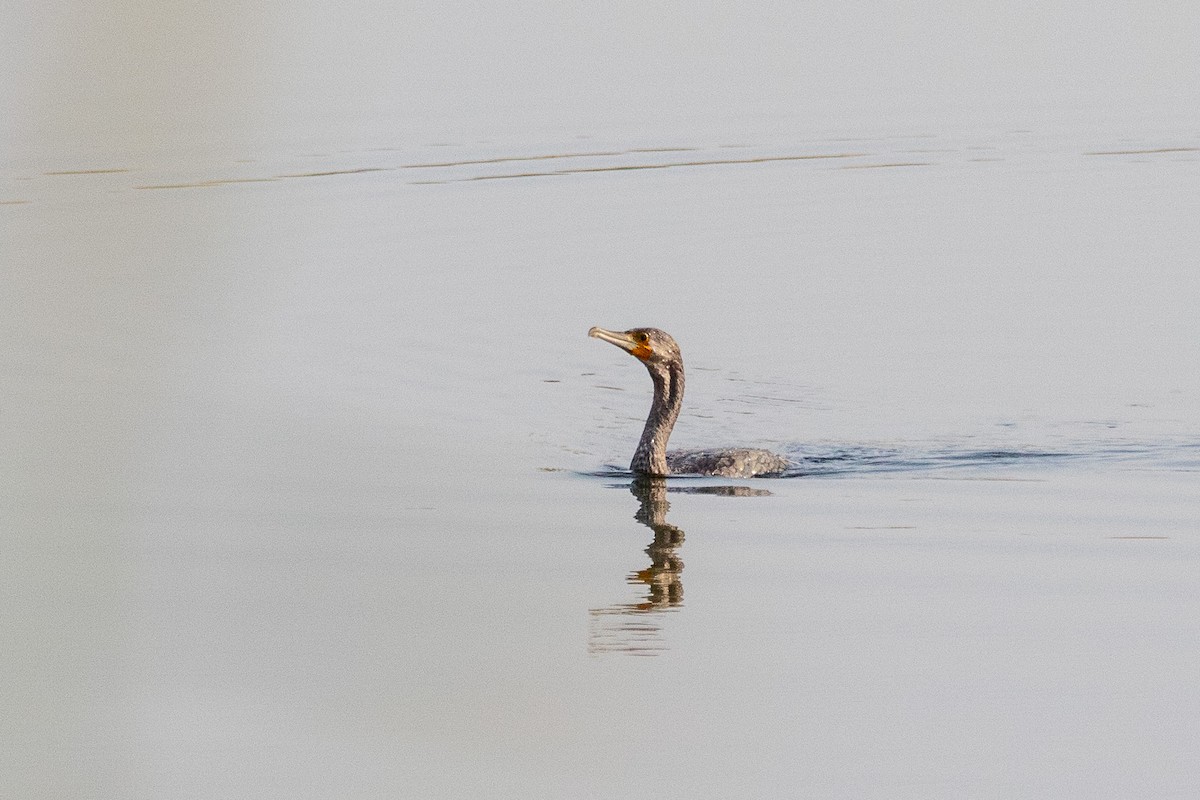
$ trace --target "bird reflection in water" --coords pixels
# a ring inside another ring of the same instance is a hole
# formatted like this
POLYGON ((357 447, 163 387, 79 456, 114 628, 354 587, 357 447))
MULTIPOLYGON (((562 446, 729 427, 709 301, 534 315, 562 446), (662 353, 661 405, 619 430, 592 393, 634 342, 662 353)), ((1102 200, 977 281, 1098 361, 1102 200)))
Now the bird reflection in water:
MULTIPOLYGON (((626 579, 628 584, 643 587, 644 595, 639 601, 620 603, 590 610, 589 653, 598 654, 615 652, 643 656, 653 656, 666 649, 657 617, 663 613, 678 610, 683 604, 682 572, 684 564, 678 552, 685 539, 685 531, 665 520, 670 506, 667 499, 668 485, 665 477, 637 476, 628 488, 640 503, 634 519, 653 530, 653 539, 644 551, 650 558, 650 566, 631 572, 626 579)), ((731 496, 767 496, 770 491, 744 486, 672 486, 669 491, 674 492, 731 496)))

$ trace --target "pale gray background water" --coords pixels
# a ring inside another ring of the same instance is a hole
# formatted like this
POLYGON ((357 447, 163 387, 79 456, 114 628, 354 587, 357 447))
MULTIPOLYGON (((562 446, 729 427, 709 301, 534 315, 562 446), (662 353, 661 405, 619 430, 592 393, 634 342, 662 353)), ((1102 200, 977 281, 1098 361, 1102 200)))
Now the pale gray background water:
POLYGON ((1200 219, 1200 14, 1192 4, 910 4, 893 6, 589 6, 320 3, 244 12, 142 4, 4 6, 0 34, 0 384, 4 423, 0 430, 0 784, 11 797, 826 797, 1188 797, 1200 791, 1199 599, 1200 219), (649 401, 649 381, 636 361, 584 335, 592 326, 660 325, 681 340, 690 373, 676 445, 757 444, 789 452, 815 476, 766 481, 679 480, 651 511, 685 534, 673 570, 650 576, 652 532, 623 472, 649 401))

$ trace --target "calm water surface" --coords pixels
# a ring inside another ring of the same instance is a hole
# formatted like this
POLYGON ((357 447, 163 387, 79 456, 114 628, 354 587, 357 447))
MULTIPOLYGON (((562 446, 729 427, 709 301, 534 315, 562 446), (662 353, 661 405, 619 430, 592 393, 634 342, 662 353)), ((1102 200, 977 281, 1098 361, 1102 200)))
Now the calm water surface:
POLYGON ((2 592, 4 784, 13 797, 631 797, 652 789, 660 797, 1185 797, 1199 792, 1200 693, 1194 675, 1200 644, 1200 321, 1199 140, 1194 134, 924 130, 882 136, 552 140, 534 144, 443 142, 311 151, 109 153, 95 159, 32 157, 5 163, 0 182, 4 261, 0 306, 2 592), (650 381, 635 360, 585 337, 588 327, 662 326, 680 340, 690 374, 675 446, 767 445, 796 459, 795 476, 772 480, 681 479, 635 484, 624 471, 649 404, 650 381))

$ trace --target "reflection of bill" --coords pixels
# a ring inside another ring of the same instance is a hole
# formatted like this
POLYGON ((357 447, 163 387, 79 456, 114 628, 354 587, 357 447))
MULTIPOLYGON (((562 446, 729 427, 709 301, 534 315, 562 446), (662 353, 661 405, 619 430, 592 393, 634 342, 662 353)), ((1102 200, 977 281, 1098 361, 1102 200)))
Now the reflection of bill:
MULTIPOLYGON (((682 574, 684 563, 677 553, 685 538, 684 530, 665 521, 669 509, 667 481, 663 477, 636 477, 629 489, 639 501, 639 508, 634 519, 652 529, 654 537, 645 550, 651 561, 650 565, 627 575, 627 584, 645 587, 643 599, 590 610, 591 619, 588 650, 592 653, 619 652, 635 655, 655 655, 666 648, 661 639, 661 629, 654 615, 681 607, 683 599, 682 574)), ((693 487, 672 487, 671 491, 739 496, 769 496, 769 491, 742 486, 697 486, 693 487)))

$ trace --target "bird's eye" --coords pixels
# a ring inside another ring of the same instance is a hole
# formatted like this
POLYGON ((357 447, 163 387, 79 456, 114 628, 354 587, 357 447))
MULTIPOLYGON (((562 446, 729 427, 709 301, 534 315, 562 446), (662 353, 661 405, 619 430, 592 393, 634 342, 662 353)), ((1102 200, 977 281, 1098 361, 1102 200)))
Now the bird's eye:
POLYGON ((639 332, 636 336, 637 341, 642 344, 648 343, 648 335, 644 332, 639 332))

